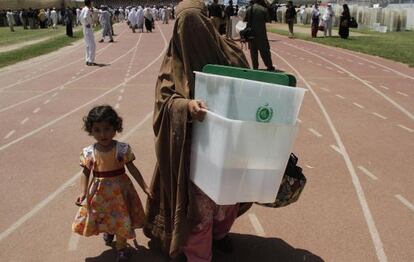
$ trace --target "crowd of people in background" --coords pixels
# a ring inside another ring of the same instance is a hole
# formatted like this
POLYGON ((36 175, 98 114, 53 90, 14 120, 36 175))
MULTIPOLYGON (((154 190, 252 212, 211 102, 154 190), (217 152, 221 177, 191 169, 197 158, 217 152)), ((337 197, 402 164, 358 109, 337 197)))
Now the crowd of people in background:
MULTIPOLYGON (((174 7, 178 2, 175 0, 144 0, 139 2, 131 0, 96 0, 94 3, 94 25, 102 24, 101 18, 101 14, 104 13, 105 21, 109 20, 112 24, 116 22, 127 22, 134 33, 136 29, 143 31, 151 32, 154 26, 154 22, 158 20, 168 24, 169 19, 174 19, 174 7), (102 10, 103 6, 106 10, 102 10)), ((0 10, 0 26, 9 26, 12 33, 15 26, 21 26, 25 29, 53 28, 56 29, 59 25, 63 25, 67 27, 67 36, 73 36, 72 28, 79 25, 80 8, 73 7, 63 8, 50 7, 46 9, 0 10)), ((317 3, 313 4, 310 19, 305 17, 305 10, 308 9, 308 5, 295 6, 292 1, 287 1, 286 4, 279 3, 279 0, 274 0, 270 5, 265 0, 263 4, 268 12, 268 22, 287 22, 289 33, 289 37, 294 38, 293 28, 295 23, 300 23, 304 24, 308 22, 311 24, 311 33, 312 37, 317 37, 318 31, 322 31, 325 38, 332 36, 332 29, 334 21, 336 18, 331 4, 328 3, 321 13, 317 3), (278 11, 281 7, 285 7, 283 17, 278 19, 278 11)), ((234 1, 230 0, 226 6, 218 3, 218 0, 212 0, 211 4, 207 4, 208 14, 213 24, 220 33, 226 35, 227 38, 232 38, 232 17, 240 17, 241 13, 245 12, 247 6, 232 5, 234 1)), ((346 39, 349 35, 349 21, 351 18, 348 7, 345 3, 343 4, 343 12, 339 18, 339 36, 346 39)), ((248 6, 254 4, 251 0, 248 6)))
MULTIPOLYGON (((37 9, 33 8, 17 10, 0 10, 0 27, 9 27, 12 32, 15 26, 22 26, 25 30, 32 29, 54 28, 55 30, 60 25, 67 26, 68 24, 73 26, 79 26, 80 22, 79 18, 81 10, 82 9, 74 7, 60 8, 51 7, 46 9, 37 9)), ((108 1, 102 0, 100 1, 94 1, 94 17, 93 15, 95 25, 99 24, 101 15, 105 10, 105 16, 109 13, 111 23, 118 22, 123 22, 127 20, 130 11, 134 8, 141 6, 148 9, 151 5, 151 11, 154 15, 154 20, 163 20, 164 23, 169 23, 167 18, 172 18, 174 12, 173 7, 176 3, 176 1, 140 1, 137 5, 137 1, 119 0, 114 0, 108 1), (162 13, 168 12, 163 10, 169 8, 168 16, 162 13)))

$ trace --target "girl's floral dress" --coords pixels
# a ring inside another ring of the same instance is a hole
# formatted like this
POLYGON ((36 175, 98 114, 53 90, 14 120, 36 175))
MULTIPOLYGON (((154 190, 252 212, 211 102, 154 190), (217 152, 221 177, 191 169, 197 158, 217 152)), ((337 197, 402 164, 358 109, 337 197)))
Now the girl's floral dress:
POLYGON ((97 235, 104 232, 117 235, 124 238, 129 239, 135 238, 135 234, 134 229, 143 227, 145 218, 144 211, 139 197, 130 179, 125 173, 124 167, 126 163, 133 161, 135 157, 131 150, 131 147, 127 143, 116 142, 116 146, 111 150, 107 152, 101 152, 95 149, 95 144, 89 146, 83 149, 80 158, 80 165, 94 171, 97 176, 100 174, 109 174, 109 177, 92 177, 93 181, 91 182, 86 200, 86 204, 80 208, 76 215, 75 220, 72 226, 73 231, 81 235, 86 236, 97 235), (110 176, 115 173, 117 176, 110 176))

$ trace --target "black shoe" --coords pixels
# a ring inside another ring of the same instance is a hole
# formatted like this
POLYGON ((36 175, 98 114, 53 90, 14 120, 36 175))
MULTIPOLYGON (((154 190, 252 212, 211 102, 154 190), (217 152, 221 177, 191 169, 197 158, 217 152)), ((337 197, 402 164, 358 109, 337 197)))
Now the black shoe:
POLYGON ((101 43, 105 41, 103 40, 102 38, 99 42, 101 43))
POLYGON ((91 63, 90 62, 86 62, 87 67, 88 66, 91 66, 91 63))
POLYGON ((271 66, 273 67, 267 68, 268 69, 266 70, 271 72, 276 71, 275 67, 271 66))
POLYGON ((229 253, 233 251, 233 245, 230 237, 228 235, 223 238, 219 240, 213 240, 213 245, 214 247, 222 252, 227 253, 229 253))
POLYGON ((105 243, 107 246, 111 246, 114 239, 114 235, 112 234, 107 233, 103 233, 103 238, 105 242, 105 243))
POLYGON ((108 42, 114 42, 114 40, 112 39, 108 42))

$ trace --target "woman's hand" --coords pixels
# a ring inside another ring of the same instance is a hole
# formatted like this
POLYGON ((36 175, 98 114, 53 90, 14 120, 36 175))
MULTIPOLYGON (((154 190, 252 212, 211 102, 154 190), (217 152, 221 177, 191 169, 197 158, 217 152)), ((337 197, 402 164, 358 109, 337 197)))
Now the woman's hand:
POLYGON ((86 196, 86 194, 85 193, 81 193, 77 198, 75 203, 76 205, 81 206, 83 201, 85 200, 86 196))
POLYGON ((151 191, 147 186, 144 190, 145 194, 147 194, 148 198, 153 199, 153 195, 151 191))
POLYGON ((206 105, 203 101, 197 100, 191 100, 188 104, 188 111, 190 114, 192 119, 193 119, 197 120, 201 122, 204 118, 207 112, 207 108, 208 109, 206 105))

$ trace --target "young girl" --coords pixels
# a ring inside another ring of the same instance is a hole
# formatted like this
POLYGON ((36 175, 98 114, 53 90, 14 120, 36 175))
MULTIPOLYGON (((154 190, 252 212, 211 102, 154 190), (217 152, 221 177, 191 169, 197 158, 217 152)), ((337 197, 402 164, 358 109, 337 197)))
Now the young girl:
POLYGON ((111 106, 106 105, 94 107, 83 119, 84 130, 94 137, 95 143, 83 149, 80 158, 80 164, 83 168, 83 174, 81 178, 81 192, 76 201, 76 205, 81 205, 72 226, 73 231, 84 236, 97 235, 102 232, 106 244, 111 245, 116 234, 117 261, 124 261, 128 259, 127 240, 135 238, 134 229, 143 227, 145 217, 142 205, 138 195, 131 181, 124 171, 126 167, 146 194, 151 198, 151 193, 141 174, 133 162, 135 157, 128 144, 114 140, 116 133, 122 131, 122 120, 111 106), (91 171, 93 172, 93 177, 88 184, 91 171), (84 200, 85 204, 81 204, 84 200))

